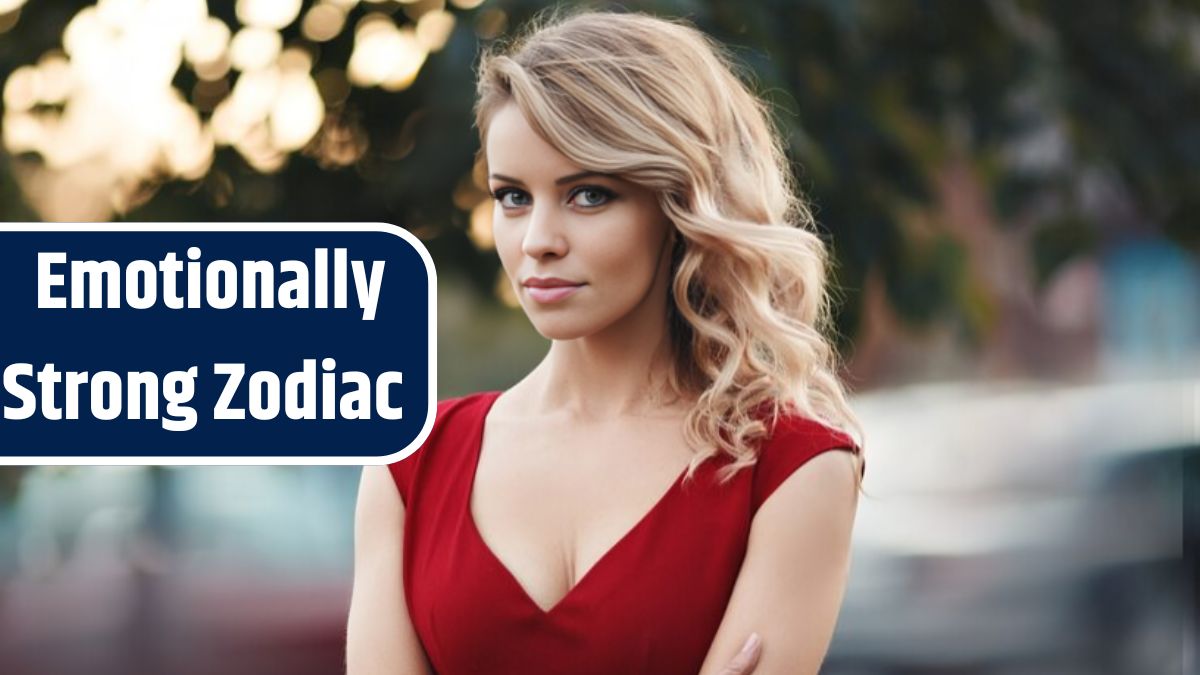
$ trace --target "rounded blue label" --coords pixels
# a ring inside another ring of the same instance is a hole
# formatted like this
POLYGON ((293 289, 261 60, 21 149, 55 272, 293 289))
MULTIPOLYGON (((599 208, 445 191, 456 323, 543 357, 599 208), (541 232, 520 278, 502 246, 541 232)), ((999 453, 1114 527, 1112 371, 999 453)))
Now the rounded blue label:
POLYGON ((358 464, 391 462, 412 453, 428 435, 435 410, 435 274, 429 255, 418 240, 400 227, 382 224, 225 224, 157 223, 125 225, 99 224, 6 224, 0 228, 0 405, 0 464, 203 463, 358 464))

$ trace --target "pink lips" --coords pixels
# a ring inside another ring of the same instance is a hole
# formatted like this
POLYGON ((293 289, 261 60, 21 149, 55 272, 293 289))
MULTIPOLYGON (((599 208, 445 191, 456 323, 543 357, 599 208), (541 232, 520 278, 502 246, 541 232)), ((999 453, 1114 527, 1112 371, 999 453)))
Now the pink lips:
POLYGON ((551 303, 560 301, 570 296, 583 287, 583 284, 578 285, 539 287, 526 285, 526 292, 535 300, 541 303, 551 303))

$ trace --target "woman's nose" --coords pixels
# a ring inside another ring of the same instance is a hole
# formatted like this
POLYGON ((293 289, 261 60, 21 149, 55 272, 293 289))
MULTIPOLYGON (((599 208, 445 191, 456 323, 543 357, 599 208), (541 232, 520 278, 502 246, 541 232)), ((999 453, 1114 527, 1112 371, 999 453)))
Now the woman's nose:
POLYGON ((534 258, 542 258, 548 255, 564 256, 567 251, 567 243, 565 234, 561 229, 562 215, 554 208, 552 204, 548 205, 543 201, 534 205, 530 212, 522 245, 525 254, 534 258))

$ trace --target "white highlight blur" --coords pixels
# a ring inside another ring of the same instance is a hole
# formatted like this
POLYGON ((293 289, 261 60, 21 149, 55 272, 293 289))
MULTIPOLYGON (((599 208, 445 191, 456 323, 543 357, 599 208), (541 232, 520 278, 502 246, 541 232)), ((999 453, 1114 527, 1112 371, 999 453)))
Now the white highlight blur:
POLYGON ((363 87, 378 86, 390 91, 397 91, 407 88, 415 78, 426 58, 427 52, 411 27, 397 28, 390 17, 379 13, 371 13, 358 23, 355 35, 355 46, 348 65, 348 74, 351 82, 363 87))
MULTIPOLYGON (((101 0, 75 14, 64 29, 61 50, 49 50, 37 63, 17 67, 3 83, 2 143, 10 154, 36 156, 40 161, 14 161, 12 170, 30 205, 46 221, 103 221, 148 197, 165 179, 201 180, 211 168, 216 147, 234 147, 251 166, 264 173, 281 169, 289 154, 306 147, 326 126, 326 104, 312 75, 314 54, 302 47, 285 47, 279 31, 299 21, 299 31, 311 44, 331 40, 346 30, 346 18, 358 0, 237 0, 236 13, 241 25, 231 26, 208 14, 207 0, 101 0), (172 83, 181 68, 190 68, 199 79, 212 83, 200 108, 213 114, 206 120, 172 83), (230 92, 214 101, 212 92, 230 92)), ((372 11, 354 28, 354 47, 344 74, 337 66, 322 68, 324 80, 395 91, 411 86, 429 54, 443 48, 455 26, 455 16, 436 3, 400 27, 390 15, 372 11)), ((18 10, 25 0, 0 0, 0 15, 18 10)), ((338 146, 322 138, 316 149, 338 146)))

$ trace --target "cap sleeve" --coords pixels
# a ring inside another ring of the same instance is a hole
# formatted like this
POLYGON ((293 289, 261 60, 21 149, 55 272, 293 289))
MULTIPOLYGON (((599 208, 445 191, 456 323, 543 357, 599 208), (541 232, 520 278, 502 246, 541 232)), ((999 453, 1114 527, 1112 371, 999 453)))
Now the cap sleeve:
POLYGON ((410 497, 420 464, 430 448, 435 445, 441 433, 446 414, 455 404, 469 398, 467 396, 438 401, 434 423, 429 435, 419 449, 414 453, 406 458, 389 464, 388 468, 395 483, 402 501, 407 509, 410 503, 410 497))
MULTIPOLYGON (((754 470, 754 481, 752 493, 752 508, 755 513, 772 493, 791 475, 809 460, 826 451, 839 450, 852 452, 862 457, 860 448, 848 434, 808 418, 794 415, 785 415, 780 418, 770 438, 763 443, 754 470)), ((865 475, 865 458, 861 464, 863 477, 865 475)))
POLYGON ((419 448, 418 451, 406 458, 387 465, 397 487, 402 502, 407 508, 409 501, 409 496, 416 467, 422 453, 419 448))

